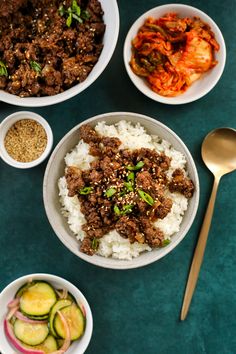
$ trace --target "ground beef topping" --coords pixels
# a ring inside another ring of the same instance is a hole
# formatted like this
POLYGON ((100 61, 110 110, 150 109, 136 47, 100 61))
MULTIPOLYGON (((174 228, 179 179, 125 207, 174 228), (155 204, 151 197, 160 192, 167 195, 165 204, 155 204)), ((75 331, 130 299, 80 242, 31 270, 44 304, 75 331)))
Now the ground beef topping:
POLYGON ((98 60, 103 47, 102 41, 105 30, 105 25, 103 19, 103 12, 100 2, 95 0, 0 0, 0 88, 10 93, 21 97, 54 95, 64 91, 78 83, 85 80, 98 60))
POLYGON ((0 5, 0 17, 6 17, 10 15, 11 14, 16 11, 25 4, 26 4, 27 0, 1 0, 0 5))
POLYGON ((191 198, 193 195, 194 190, 194 186, 193 182, 185 177, 184 171, 180 169, 176 169, 173 173, 171 182, 169 184, 169 190, 172 192, 176 192, 176 191, 181 193, 187 198, 191 198))
POLYGON ((65 174, 69 196, 77 196, 80 202, 81 210, 85 217, 86 221, 82 228, 86 235, 81 246, 81 251, 89 255, 94 254, 99 246, 99 239, 111 230, 115 230, 123 237, 129 239, 130 243, 138 242, 148 244, 151 248, 162 247, 166 244, 163 232, 153 224, 156 220, 165 218, 172 208, 172 200, 167 195, 167 191, 181 193, 188 198, 192 197, 194 189, 193 182, 186 175, 185 171, 177 168, 169 179, 167 175, 170 165, 171 159, 163 153, 159 153, 155 150, 145 148, 130 150, 120 148, 121 142, 118 138, 100 136, 90 125, 83 125, 80 129, 80 136, 90 147, 96 159, 90 163, 90 168, 86 170, 81 170, 77 167, 71 166, 67 167, 65 174))

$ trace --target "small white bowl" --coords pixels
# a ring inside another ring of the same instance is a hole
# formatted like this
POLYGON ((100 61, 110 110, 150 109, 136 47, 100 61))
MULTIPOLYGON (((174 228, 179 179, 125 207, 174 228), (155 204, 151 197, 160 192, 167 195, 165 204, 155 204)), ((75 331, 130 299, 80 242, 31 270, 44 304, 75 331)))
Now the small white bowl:
POLYGON ((7 103, 18 106, 31 107, 38 107, 47 106, 59 103, 71 98, 85 90, 87 88, 100 76, 107 66, 112 56, 116 46, 118 38, 120 22, 119 17, 119 12, 118 5, 116 0, 100 0, 104 13, 103 19, 106 26, 106 29, 103 40, 103 49, 96 64, 86 79, 82 82, 68 89, 61 93, 54 95, 50 96, 38 97, 30 97, 22 98, 4 91, 0 89, 0 100, 7 103))
POLYGON ((135 113, 125 112, 113 112, 99 115, 88 119, 76 126, 65 135, 55 148, 48 162, 44 177, 43 188, 43 192, 44 204, 48 219, 54 231, 65 246, 76 255, 86 261, 95 265, 107 268, 116 269, 130 269, 144 266, 160 259, 173 250, 181 241, 186 235, 194 220, 197 211, 199 200, 199 182, 197 170, 193 159, 188 149, 183 142, 173 131, 163 124, 158 121, 147 116, 135 113), (121 260, 113 258, 108 258, 97 255, 90 256, 84 253, 79 250, 79 242, 70 229, 66 218, 62 215, 61 206, 59 199, 58 180, 64 175, 65 165, 64 156, 79 143, 79 127, 84 124, 89 124, 94 127, 99 122, 104 121, 108 124, 115 124, 121 120, 125 120, 134 124, 139 122, 146 130, 148 134, 157 136, 168 141, 176 150, 182 152, 186 158, 188 173, 195 186, 195 191, 192 198, 189 200, 189 204, 180 226, 180 230, 172 236, 172 241, 168 246, 141 253, 138 257, 131 260, 121 260))
POLYGON ((226 49, 223 36, 219 28, 213 20, 206 14, 202 11, 194 7, 183 4, 169 4, 156 7, 148 11, 139 17, 130 28, 125 41, 123 54, 125 66, 128 74, 134 84, 143 94, 152 99, 159 102, 172 105, 183 104, 191 102, 201 98, 202 97, 212 90, 222 75, 224 69, 226 58, 226 49), (176 13, 181 17, 200 17, 201 20, 209 25, 214 33, 220 47, 219 51, 215 53, 215 59, 219 62, 216 66, 203 75, 200 79, 194 82, 187 90, 187 91, 180 95, 175 97, 164 97, 152 91, 147 82, 133 72, 130 66, 130 62, 132 51, 132 41, 137 34, 139 29, 148 17, 152 17, 157 19, 170 12, 172 13, 176 13))
POLYGON ((38 165, 46 159, 50 152, 52 148, 53 142, 53 136, 52 131, 49 125, 45 119, 41 116, 33 112, 23 111, 19 111, 8 116, 1 122, 0 127, 0 157, 8 164, 12 166, 17 168, 24 169, 31 168, 38 165), (8 153, 5 147, 4 140, 8 130, 18 121, 24 119, 30 119, 34 120, 40 124, 44 128, 47 135, 47 143, 46 147, 44 151, 40 156, 40 157, 30 162, 20 162, 13 159, 8 153))
POLYGON ((16 293, 19 288, 30 280, 42 280, 46 281, 56 288, 65 288, 74 296, 77 301, 79 305, 83 305, 86 313, 86 326, 84 334, 79 341, 74 341, 66 353, 69 354, 80 354, 84 353, 89 344, 91 338, 93 327, 93 320, 91 310, 89 305, 86 299, 79 289, 72 284, 68 281, 60 277, 54 275, 41 273, 36 273, 23 276, 17 279, 8 285, 0 294, 0 305, 1 303, 0 312, 0 352, 3 354, 16 354, 17 352, 10 344, 5 334, 3 325, 5 317, 7 313, 7 305, 14 297, 16 293))

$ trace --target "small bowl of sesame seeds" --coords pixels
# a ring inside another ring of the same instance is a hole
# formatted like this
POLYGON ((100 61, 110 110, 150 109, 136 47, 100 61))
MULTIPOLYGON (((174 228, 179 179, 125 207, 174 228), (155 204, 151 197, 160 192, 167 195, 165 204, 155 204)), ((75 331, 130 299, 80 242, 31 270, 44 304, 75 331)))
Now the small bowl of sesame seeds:
POLYGON ((51 128, 45 119, 39 115, 33 112, 23 111, 19 111, 8 116, 0 123, 0 157, 8 164, 17 168, 25 169, 33 167, 43 162, 50 153, 53 143, 53 136, 51 128))

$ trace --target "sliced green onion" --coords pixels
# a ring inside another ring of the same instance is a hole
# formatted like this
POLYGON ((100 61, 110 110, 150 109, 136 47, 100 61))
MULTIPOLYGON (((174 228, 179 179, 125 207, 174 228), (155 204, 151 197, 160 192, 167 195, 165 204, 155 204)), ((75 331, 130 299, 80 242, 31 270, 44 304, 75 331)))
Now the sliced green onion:
POLYGON ((99 243, 98 239, 94 237, 92 241, 92 245, 91 246, 93 250, 97 250, 99 245, 99 243))
POLYGON ((114 188, 110 188, 105 192, 105 196, 108 198, 112 197, 116 192, 116 189, 114 188))
POLYGON ((59 11, 60 16, 63 16, 66 12, 63 6, 64 5, 60 5, 59 10, 58 8, 58 13, 59 11))
POLYGON ((125 195, 126 193, 127 195, 127 191, 128 190, 124 189, 119 193, 119 197, 121 197, 125 195))
POLYGON ((5 64, 1 61, 0 62, 0 76, 4 76, 8 77, 8 72, 5 64))
POLYGON ((70 11, 68 18, 67 17, 66 23, 67 27, 70 27, 72 23, 72 14, 70 11))
POLYGON ((79 7, 76 0, 73 0, 72 5, 72 9, 73 13, 74 13, 78 16, 82 15, 81 14, 81 10, 80 5, 79 7))
POLYGON ((133 205, 124 205, 122 210, 121 213, 123 215, 127 214, 128 213, 132 212, 133 205))
POLYGON ((58 10, 61 16, 68 15, 66 22, 67 27, 70 27, 72 24, 73 19, 74 19, 80 23, 83 23, 83 19, 84 19, 88 18, 86 17, 87 15, 82 12, 80 6, 78 5, 76 0, 72 0, 72 5, 66 9, 61 4, 58 10))
POLYGON ((32 61, 31 59, 30 64, 31 68, 35 71, 39 73, 40 73, 42 69, 40 64, 35 61, 32 61))
POLYGON ((88 20, 91 16, 89 12, 87 10, 84 10, 83 12, 82 10, 81 17, 82 18, 85 20, 88 20))
POLYGON ((74 14, 72 14, 72 17, 78 21, 79 23, 83 23, 83 21, 78 15, 74 14))
POLYGON ((135 165, 136 170, 140 169, 144 166, 144 162, 143 161, 139 161, 136 165, 136 167, 135 165))
POLYGON ((134 205, 132 205, 126 204, 128 205, 124 205, 121 211, 117 205, 114 206, 114 210, 115 214, 119 216, 121 215, 125 215, 132 212, 132 207, 133 209, 134 205))
POLYGON ((127 180, 130 181, 134 182, 135 178, 135 176, 134 172, 130 172, 128 175, 127 180))
POLYGON ((93 188, 91 187, 84 187, 84 188, 79 190, 79 194, 84 195, 86 195, 92 192, 93 188))
POLYGON ((132 192, 133 191, 133 187, 131 183, 132 182, 124 182, 124 184, 126 188, 129 192, 132 192))
POLYGON ((171 240, 167 239, 166 239, 162 241, 162 247, 164 247, 170 244, 171 242, 171 240))
POLYGON ((138 190, 138 193, 141 198, 142 199, 147 203, 152 206, 154 203, 154 199, 147 193, 141 190, 138 190))
POLYGON ((118 206, 116 204, 114 207, 114 211, 116 215, 121 215, 121 212, 118 206))
POLYGON ((131 171, 137 170, 141 169, 144 165, 144 162, 143 161, 139 161, 135 166, 126 166, 127 169, 131 171))

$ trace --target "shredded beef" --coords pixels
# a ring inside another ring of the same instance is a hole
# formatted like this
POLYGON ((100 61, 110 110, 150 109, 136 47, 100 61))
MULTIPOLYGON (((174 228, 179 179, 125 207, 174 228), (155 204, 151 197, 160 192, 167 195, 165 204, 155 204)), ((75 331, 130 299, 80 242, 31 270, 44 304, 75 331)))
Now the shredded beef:
POLYGON ((134 150, 120 149, 121 142, 118 138, 101 136, 89 125, 82 125, 80 129, 80 138, 84 140, 94 152, 95 160, 90 163, 90 168, 82 171, 75 167, 71 166, 66 169, 66 178, 69 196, 77 195, 80 202, 81 212, 85 215, 86 223, 81 227, 86 235, 80 250, 90 255, 95 253, 101 238, 110 231, 115 229, 122 237, 129 239, 130 243, 138 242, 145 243, 154 248, 164 246, 164 233, 153 225, 156 220, 165 218, 172 209, 172 200, 168 196, 168 191, 173 192, 177 191, 189 198, 193 195, 194 187, 192 181, 185 177, 184 171, 180 169, 175 170, 170 181, 167 174, 170 165, 170 158, 152 149, 144 148, 134 150), (81 193, 81 189, 87 191, 86 193, 81 193))

